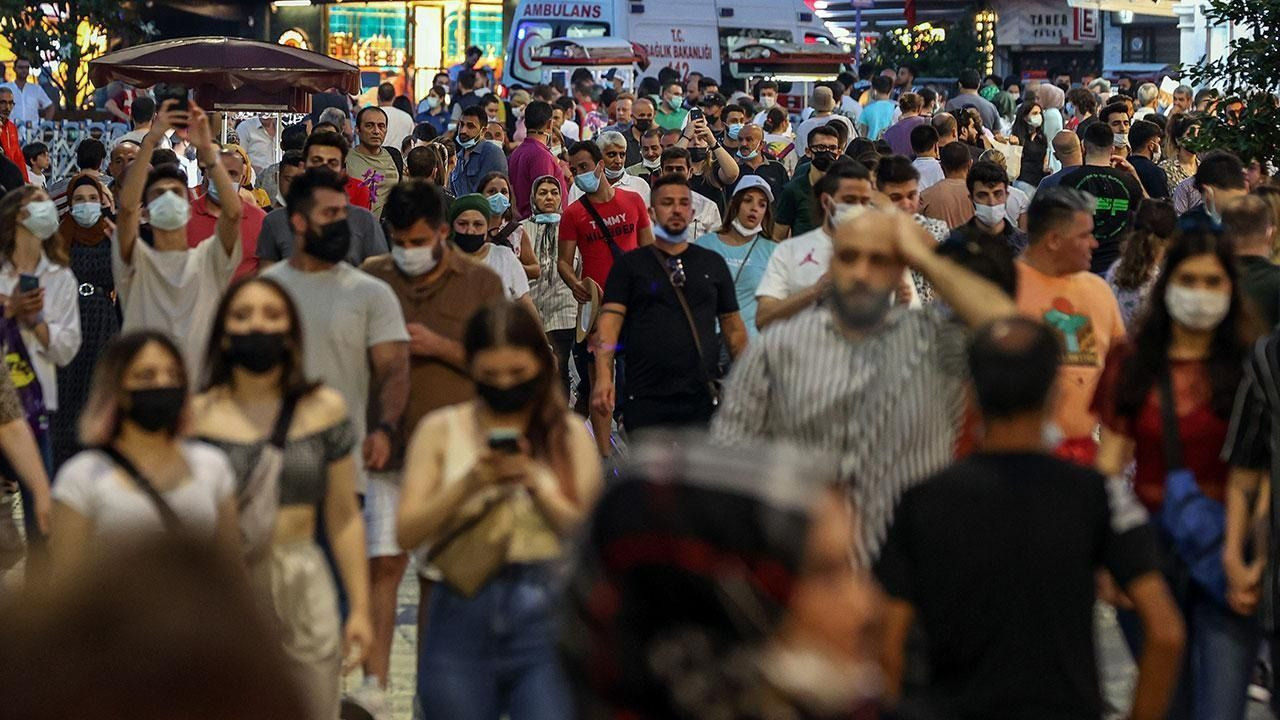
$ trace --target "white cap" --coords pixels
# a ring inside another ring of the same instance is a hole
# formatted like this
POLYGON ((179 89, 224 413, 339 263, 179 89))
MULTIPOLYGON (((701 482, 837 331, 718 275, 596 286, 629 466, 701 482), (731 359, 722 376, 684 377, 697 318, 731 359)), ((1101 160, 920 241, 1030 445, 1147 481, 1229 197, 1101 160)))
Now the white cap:
POLYGON ((771 188, 764 178, 758 175, 743 175, 739 180, 732 195, 736 196, 745 190, 754 188, 762 190, 767 197, 770 203, 774 203, 775 199, 771 188))

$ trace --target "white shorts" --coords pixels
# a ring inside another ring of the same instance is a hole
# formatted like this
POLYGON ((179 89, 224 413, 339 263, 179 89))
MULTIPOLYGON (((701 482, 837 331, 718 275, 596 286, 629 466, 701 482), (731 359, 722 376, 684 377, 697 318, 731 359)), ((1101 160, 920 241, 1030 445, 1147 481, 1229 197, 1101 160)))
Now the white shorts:
POLYGON ((369 558, 398 556, 404 552, 396 541, 396 522, 399 494, 399 472, 370 472, 363 512, 366 529, 367 553, 369 558))

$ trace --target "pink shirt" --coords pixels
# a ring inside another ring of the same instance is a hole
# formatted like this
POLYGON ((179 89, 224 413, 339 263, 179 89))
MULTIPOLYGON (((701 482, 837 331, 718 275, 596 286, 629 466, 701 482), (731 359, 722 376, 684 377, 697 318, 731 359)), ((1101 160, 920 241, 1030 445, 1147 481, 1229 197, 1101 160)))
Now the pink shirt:
MULTIPOLYGON (((241 240, 243 251, 242 260, 234 272, 232 282, 257 273, 259 264, 256 251, 258 239, 266 213, 260 208, 242 199, 241 240)), ((216 232, 217 218, 208 212, 205 196, 201 196, 191 202, 191 216, 187 226, 187 234, 188 246, 193 248, 202 242, 215 236, 216 232)))
POLYGON ((531 197, 533 183, 539 176, 550 175, 559 179, 563 209, 563 201, 568 191, 567 181, 561 172, 557 161, 544 144, 532 138, 526 138, 511 154, 508 160, 508 172, 514 197, 518 221, 532 216, 531 197))

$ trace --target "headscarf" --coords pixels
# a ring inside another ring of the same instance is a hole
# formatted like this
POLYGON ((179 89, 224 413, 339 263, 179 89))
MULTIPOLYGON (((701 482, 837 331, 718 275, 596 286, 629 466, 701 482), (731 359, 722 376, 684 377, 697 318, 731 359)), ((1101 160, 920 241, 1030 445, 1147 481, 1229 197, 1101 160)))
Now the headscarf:
POLYGON ((449 213, 449 221, 451 225, 459 215, 468 210, 474 210, 480 212, 487 222, 492 219, 492 210, 488 200, 484 195, 477 193, 471 193, 457 198, 452 203, 449 213))
POLYGON ((1016 102, 1011 94, 1004 91, 997 93, 993 102, 1000 117, 1011 123, 1015 116, 1017 108, 1016 102))
POLYGON ((1001 92, 997 86, 990 85, 986 85, 980 89, 979 94, 980 96, 989 101, 993 101, 997 94, 1001 92))
POLYGON ((1062 89, 1048 82, 1039 84, 1037 91, 1037 101, 1043 109, 1063 109, 1065 101, 1065 94, 1062 89))
POLYGON ((95 246, 104 240, 107 219, 105 212, 96 224, 88 228, 80 226, 71 215, 70 209, 72 204, 71 199, 75 189, 81 184, 90 183, 96 186, 103 200, 104 211, 111 207, 111 194, 98 178, 86 172, 81 172, 71 178, 67 185, 67 209, 59 223, 59 232, 63 242, 67 244, 68 249, 74 245, 95 246))
POLYGON ((581 693, 590 709, 583 716, 685 719, 716 717, 763 718, 759 648, 775 631, 783 616, 802 566, 814 503, 837 468, 789 447, 718 448, 687 437, 655 437, 635 449, 621 480, 611 485, 595 509, 571 589, 572 616, 565 637, 573 675, 586 684, 581 693))

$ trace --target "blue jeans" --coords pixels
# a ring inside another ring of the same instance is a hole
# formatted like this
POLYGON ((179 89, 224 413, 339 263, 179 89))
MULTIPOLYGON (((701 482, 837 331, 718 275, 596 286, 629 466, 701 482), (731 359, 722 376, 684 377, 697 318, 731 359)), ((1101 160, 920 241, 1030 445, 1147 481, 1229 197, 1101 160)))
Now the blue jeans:
POLYGON ((564 720, 574 717, 567 683, 556 650, 556 614, 559 592, 546 565, 508 565, 469 600, 442 583, 435 583, 429 594, 426 626, 421 635, 417 673, 417 692, 423 720, 496 720, 505 715, 512 720, 564 720))
MULTIPOLYGON (((1244 720, 1247 706, 1247 691, 1257 660, 1262 633, 1256 618, 1241 616, 1218 604, 1181 572, 1166 572, 1166 578, 1181 609, 1187 626, 1187 641, 1181 677, 1175 689, 1167 717, 1171 720, 1244 720)), ((1142 628, 1134 611, 1119 611, 1117 618, 1136 660, 1140 656, 1142 628)))

